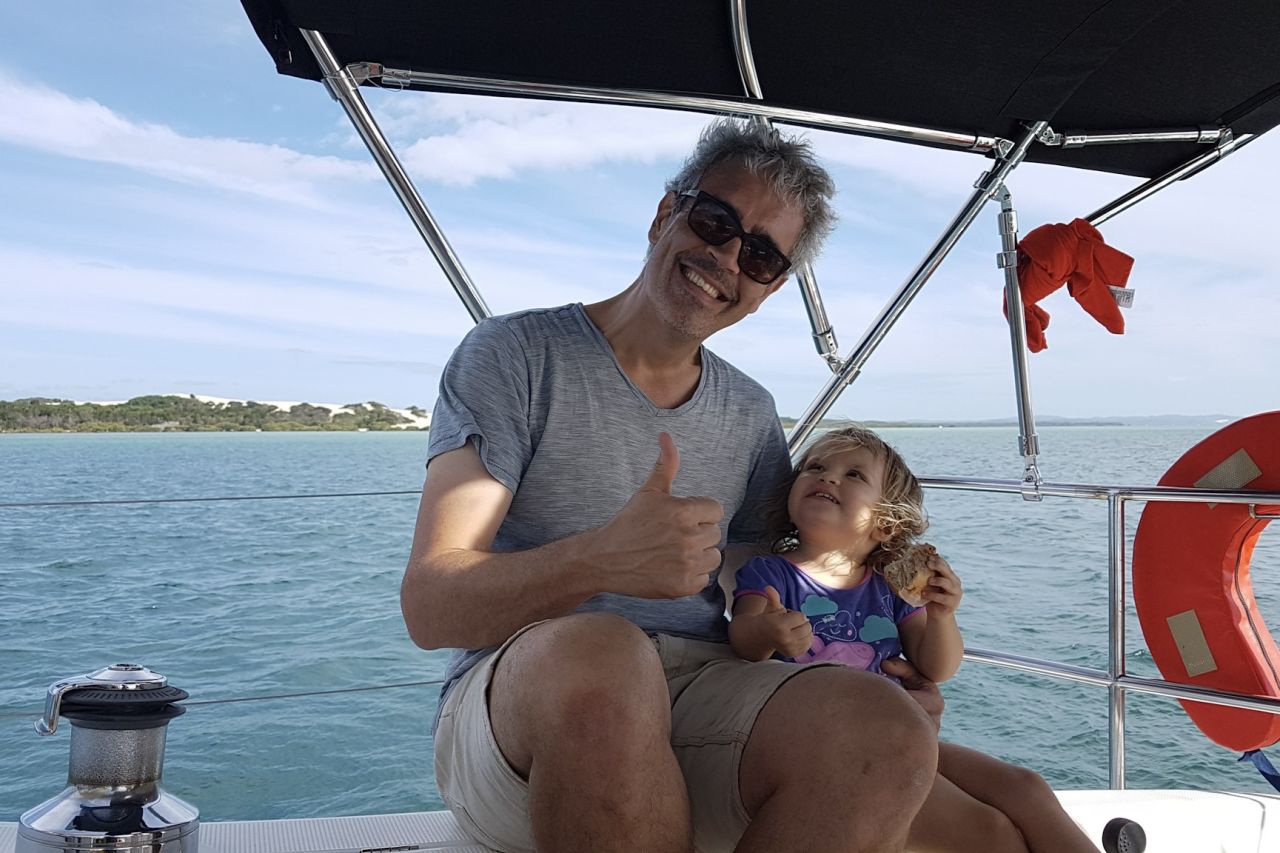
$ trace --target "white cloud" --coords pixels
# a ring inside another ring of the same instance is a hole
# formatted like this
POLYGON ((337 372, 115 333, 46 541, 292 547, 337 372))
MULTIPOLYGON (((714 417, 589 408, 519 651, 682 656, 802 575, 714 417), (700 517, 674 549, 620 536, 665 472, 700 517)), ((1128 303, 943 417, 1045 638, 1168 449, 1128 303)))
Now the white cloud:
MULTIPOLYGON (((1 76, 0 140, 166 178, 176 183, 140 188, 85 184, 83 217, 73 224, 76 250, 0 247, 6 282, 41 281, 41 287, 5 293, 5 321, 52 332, 115 330, 143 341, 181 342, 188 353, 208 344, 281 349, 316 346, 348 359, 397 357, 377 352, 377 337, 427 336, 416 357, 441 363, 468 324, 464 311, 406 218, 367 162, 314 156, 255 142, 182 136, 166 126, 133 122, 99 104, 1 76), (290 206, 340 198, 343 216, 299 217, 290 206)), ((508 179, 467 190, 436 188, 431 204, 494 311, 601 298, 626 286, 638 268, 645 223, 630 210, 607 223, 598 206, 575 203, 607 186, 612 208, 658 190, 662 170, 625 167, 684 157, 707 117, 653 110, 404 93, 379 102, 380 116, 393 136, 411 140, 409 166, 420 178, 457 185, 508 179), (582 172, 608 164, 618 167, 584 181, 582 172)), ((1271 276, 1280 265, 1280 242, 1261 238, 1280 179, 1260 165, 1280 152, 1280 140, 1263 140, 1198 177, 1163 193, 1104 226, 1109 241, 1137 257, 1129 335, 1116 339, 1099 328, 1062 292, 1045 304, 1054 316, 1049 352, 1031 357, 1038 412, 1082 415, 1212 407, 1228 412, 1264 407, 1260 393, 1227 375, 1240 363, 1258 363, 1280 343, 1264 321, 1280 315, 1271 276), (1164 381, 1171 369, 1186 381, 1164 381)), ((1013 413, 1007 330, 1000 316, 994 207, 990 205, 872 360, 838 411, 887 416, 983 416, 1013 413)), ((986 160, 973 155, 813 133, 817 151, 840 172, 845 225, 817 270, 846 354, 962 202, 986 160)), ((767 383, 786 413, 798 414, 831 374, 815 354, 798 295, 790 287, 754 319, 713 339, 712 346, 767 383)), ((1014 174, 1022 227, 1080 216, 1134 184, 1132 179, 1029 164, 1014 174)))
POLYGON ((189 185, 212 188, 313 207, 323 207, 324 187, 336 183, 367 182, 377 177, 377 169, 369 162, 306 154, 276 145, 222 138, 184 136, 166 125, 131 121, 92 99, 74 97, 38 84, 19 80, 0 70, 0 142, 67 157, 122 166, 132 170, 189 185))
POLYGON ((422 294, 413 300, 395 292, 375 292, 270 276, 210 274, 185 270, 100 262, 0 246, 0 265, 12 282, 42 281, 40 289, 12 287, 5 293, 6 321, 63 330, 102 331, 147 338, 155 337, 207 342, 286 346, 308 345, 320 341, 333 345, 334 336, 395 334, 457 336, 457 318, 444 294, 422 294))
MULTIPOLYGON (((342 217, 299 217, 286 208, 254 199, 196 194, 183 187, 113 188, 93 192, 76 211, 76 239, 58 241, 47 255, 76 263, 85 258, 117 266, 162 267, 184 275, 197 271, 210 281, 217 277, 282 282, 387 294, 396 290, 405 300, 434 299, 454 307, 458 302, 438 265, 399 207, 384 196, 382 205, 361 201, 349 201, 342 217)), ((482 203, 478 213, 458 219, 447 235, 485 300, 496 310, 515 310, 559 292, 568 300, 585 297, 588 287, 607 287, 638 269, 642 250, 592 233, 590 240, 573 241, 563 236, 544 236, 559 220, 551 217, 521 230, 490 223, 482 203)))
MULTIPOLYGON (((1280 193, 1280 170, 1268 165, 1280 157, 1280 139, 1274 133, 1255 142, 1198 175, 1167 188, 1103 224, 1101 229, 1109 242, 1139 259, 1134 274, 1141 276, 1144 259, 1157 256, 1174 257, 1267 270, 1280 269, 1280 241, 1258 239, 1257 225, 1273 219, 1274 200, 1280 193)), ((990 160, 971 154, 822 132, 813 134, 819 154, 835 165, 860 170, 878 183, 870 192, 864 192, 855 175, 841 184, 841 202, 869 219, 879 204, 888 218, 913 194, 926 200, 935 208, 955 213, 972 190, 972 183, 990 164, 990 160), (910 194, 896 203, 892 192, 910 194)), ((1042 223, 1068 221, 1091 213, 1141 183, 1138 178, 1032 163, 1021 164, 1009 178, 1022 234, 1042 223)), ((998 207, 989 203, 970 230, 990 234, 998 207)), ((857 229, 861 222, 847 222, 857 229)))
POLYGON ((464 186, 486 178, 511 178, 525 170, 556 170, 577 171, 608 162, 653 163, 660 159, 677 159, 687 155, 708 117, 699 115, 652 109, 445 94, 396 93, 376 96, 379 119, 389 134, 409 142, 401 154, 409 172, 428 181, 464 186))

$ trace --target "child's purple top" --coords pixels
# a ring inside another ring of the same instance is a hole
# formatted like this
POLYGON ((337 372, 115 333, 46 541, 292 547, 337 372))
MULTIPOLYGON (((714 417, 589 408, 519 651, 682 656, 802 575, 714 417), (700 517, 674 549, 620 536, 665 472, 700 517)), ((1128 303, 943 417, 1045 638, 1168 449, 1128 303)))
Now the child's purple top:
POLYGON ((922 609, 908 604, 895 594, 881 575, 868 570, 861 584, 847 589, 832 588, 815 581, 782 556, 769 555, 754 558, 738 570, 736 581, 735 600, 742 595, 764 595, 765 587, 774 586, 784 607, 804 613, 810 620, 814 637, 810 650, 797 658, 780 658, 792 662, 835 661, 880 673, 880 661, 901 654, 902 649, 897 626, 922 609))

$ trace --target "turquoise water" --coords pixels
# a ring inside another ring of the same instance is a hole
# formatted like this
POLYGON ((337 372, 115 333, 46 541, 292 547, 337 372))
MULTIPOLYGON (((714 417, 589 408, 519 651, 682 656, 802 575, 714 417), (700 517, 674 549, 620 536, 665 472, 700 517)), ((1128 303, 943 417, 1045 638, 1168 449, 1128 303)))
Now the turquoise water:
MULTIPOLYGON (((418 501, 414 494, 356 498, 0 510, 0 822, 60 791, 65 781, 68 735, 38 738, 31 727, 51 681, 121 660, 144 662, 202 701, 427 681, 440 677, 445 653, 420 651, 405 636, 397 597, 418 501)), ((427 685, 314 697, 199 705, 169 726, 165 786, 198 805, 207 820, 397 812, 441 808, 432 779, 430 728, 438 688, 427 685)), ((276 434, 0 435, 0 502, 357 492, 420 489, 426 433, 290 433, 276 434)), ((967 584, 960 616, 968 645, 1106 669, 1106 503, 1051 498, 1037 505, 1013 496, 934 491, 928 497, 935 541, 967 584)), ((1029 676, 970 663, 946 686, 945 737, 1039 769, 1058 788, 1107 786, 1107 703, 1104 689, 1029 676)), ((1129 696, 1128 781, 1131 787, 1198 787, 1269 792, 1257 774, 1202 737, 1174 701, 1129 696)), ((1049 481, 1141 485, 1154 483, 1173 460, 1205 433, 1193 430, 1076 427, 1042 429, 1042 470, 1049 481)), ((928 476, 1020 477, 1016 430, 988 428, 884 430, 918 472, 928 476)), ((1265 617, 1280 617, 1280 533, 1265 532, 1253 559, 1255 587, 1265 617)), ((1156 676, 1131 612, 1128 638, 1130 672, 1156 676)), ((1130 506, 1130 536, 1142 505, 1130 506)))

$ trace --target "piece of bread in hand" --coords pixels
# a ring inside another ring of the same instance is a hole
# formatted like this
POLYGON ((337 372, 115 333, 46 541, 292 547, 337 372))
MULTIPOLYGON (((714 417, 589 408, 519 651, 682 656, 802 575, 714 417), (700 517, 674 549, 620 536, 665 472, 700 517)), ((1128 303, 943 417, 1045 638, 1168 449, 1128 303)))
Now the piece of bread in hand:
POLYGON ((928 565, 930 558, 937 554, 936 548, 926 542, 907 546, 884 570, 884 576, 897 595, 912 606, 920 606, 924 603, 921 596, 930 579, 931 575, 928 565))

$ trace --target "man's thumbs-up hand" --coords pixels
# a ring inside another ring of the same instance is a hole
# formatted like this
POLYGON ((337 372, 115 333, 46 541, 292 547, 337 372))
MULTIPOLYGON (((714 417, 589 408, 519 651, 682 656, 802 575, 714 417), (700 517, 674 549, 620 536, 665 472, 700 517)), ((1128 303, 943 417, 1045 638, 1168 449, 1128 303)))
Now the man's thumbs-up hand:
POLYGON ((670 435, 664 432, 659 435, 659 456, 649 476, 615 517, 592 534, 595 558, 604 574, 602 590, 647 598, 677 598, 699 593, 708 583, 710 574, 720 565, 720 522, 725 514, 719 503, 709 497, 676 497, 671 493, 680 465, 679 451, 670 435))
POLYGON ((673 439, 668 433, 663 432, 658 435, 659 443, 659 456, 650 475, 641 487, 641 491, 653 491, 671 495, 675 478, 680 466, 680 455, 673 439))

